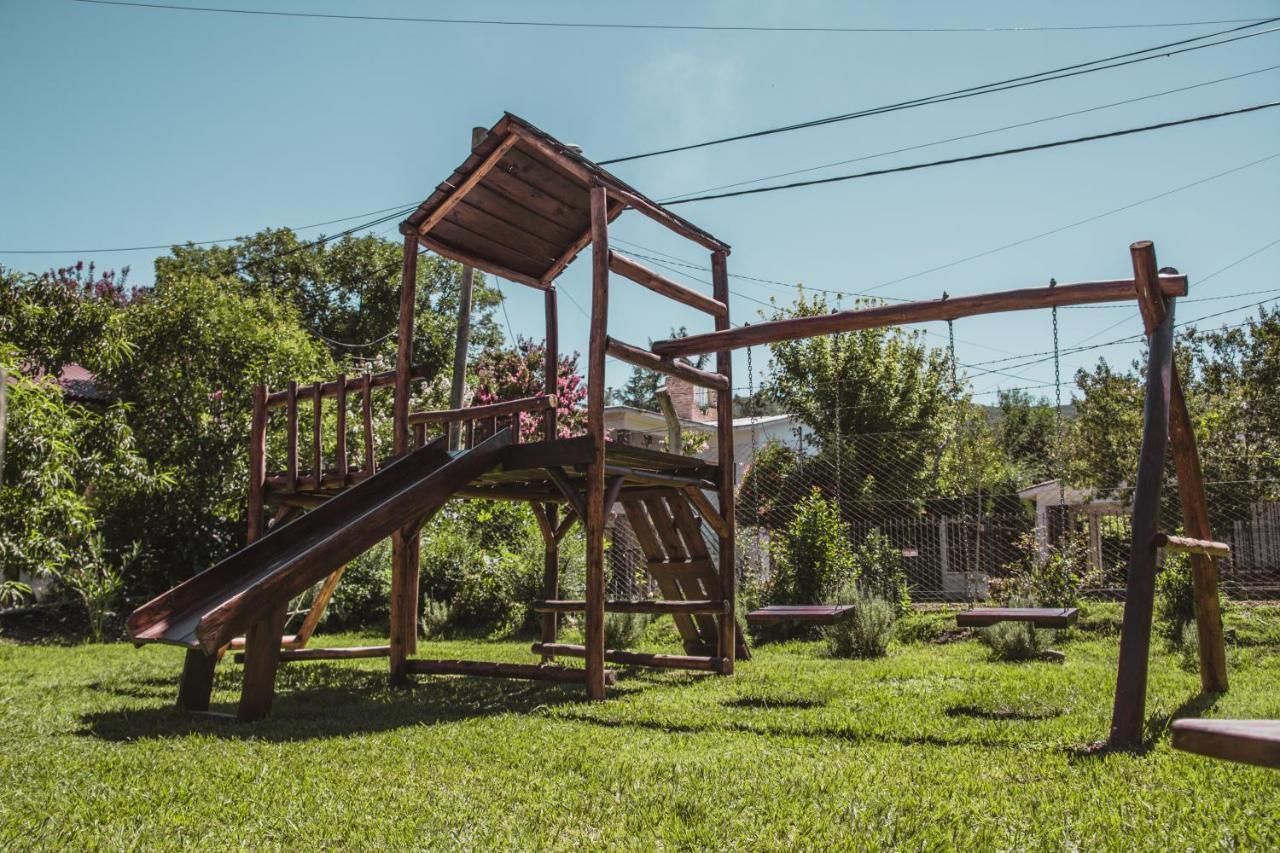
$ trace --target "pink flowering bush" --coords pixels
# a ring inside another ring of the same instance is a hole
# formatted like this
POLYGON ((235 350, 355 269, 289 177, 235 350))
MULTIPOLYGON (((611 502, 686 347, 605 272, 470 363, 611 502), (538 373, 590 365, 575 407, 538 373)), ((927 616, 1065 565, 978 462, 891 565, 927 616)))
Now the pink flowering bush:
MULTIPOLYGON (((482 405, 541 395, 545 389, 545 344, 520 336, 514 349, 491 349, 484 352, 476 362, 476 382, 472 405, 482 405)), ((582 433, 585 428, 585 409, 586 387, 584 377, 578 373, 578 352, 560 356, 556 387, 559 437, 565 437, 582 433)), ((536 440, 542 437, 541 419, 527 416, 522 420, 521 441, 536 440)))

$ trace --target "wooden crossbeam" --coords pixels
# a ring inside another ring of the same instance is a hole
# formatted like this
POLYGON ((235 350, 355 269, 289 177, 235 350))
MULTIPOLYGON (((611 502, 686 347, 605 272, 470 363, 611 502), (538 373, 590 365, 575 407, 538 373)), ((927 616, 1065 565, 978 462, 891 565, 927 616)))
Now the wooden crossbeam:
MULTIPOLYGON (((465 660, 408 659, 405 665, 410 674, 461 675, 574 683, 584 683, 586 679, 586 669, 545 665, 508 663, 465 660)), ((606 685, 616 683, 616 673, 606 669, 604 676, 606 685)))
MULTIPOLYGON (((605 605, 605 612, 656 614, 721 614, 727 611, 727 603, 721 600, 650 600, 640 601, 618 600, 606 600, 605 605)), ((548 612, 564 613, 585 612, 586 602, 582 600, 547 600, 534 603, 533 608, 535 612, 543 613, 548 612)))
POLYGON ((610 249, 609 258, 609 266, 610 270, 652 291, 715 316, 722 317, 727 315, 729 309, 724 303, 671 280, 633 260, 610 249))
POLYGON ((1231 549, 1228 543, 1177 536, 1161 533, 1156 536, 1154 541, 1155 547, 1175 552, 1222 557, 1230 556, 1231 549))
POLYGON ((663 358, 652 352, 625 342, 609 337, 606 343, 607 354, 621 361, 650 370, 679 378, 696 386, 719 390, 729 390, 729 382, 724 376, 697 368, 683 362, 663 358))
MULTIPOLYGON (((606 649, 604 653, 604 661, 614 663, 654 667, 717 672, 722 671, 725 659, 715 656, 680 655, 636 652, 621 650, 606 649)), ((567 657, 585 657, 585 646, 561 643, 548 644, 534 643, 531 649, 536 653, 567 657)))

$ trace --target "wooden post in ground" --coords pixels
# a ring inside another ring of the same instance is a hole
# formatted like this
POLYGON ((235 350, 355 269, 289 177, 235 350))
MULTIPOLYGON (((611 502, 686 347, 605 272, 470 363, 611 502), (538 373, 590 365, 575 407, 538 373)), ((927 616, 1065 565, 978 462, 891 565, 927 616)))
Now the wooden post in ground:
MULTIPOLYGON (((726 529, 719 532, 719 586, 727 608, 719 617, 719 655, 723 661, 722 674, 734 673, 736 638, 736 572, 734 546, 735 513, 734 506, 734 453, 732 375, 732 351, 724 348, 716 353, 716 371, 728 381, 728 390, 717 390, 717 456, 719 469, 718 486, 719 510, 726 529)), ((712 252, 711 259, 713 298, 728 307, 729 293, 726 250, 712 252)), ((717 331, 730 329, 729 315, 727 309, 724 314, 715 316, 715 327, 717 331)))
MULTIPOLYGON (((416 548, 417 534, 410 536, 407 530, 394 533, 391 538, 393 564, 390 639, 390 673, 393 684, 407 684, 408 674, 405 663, 416 644, 418 570, 416 548)), ((409 449, 409 412, 418 245, 416 233, 405 234, 399 321, 395 392, 393 407, 394 433, 393 451, 398 457, 409 449)))
POLYGON ((281 647, 281 638, 287 616, 287 604, 276 609, 265 618, 253 624, 246 634, 242 690, 237 715, 243 721, 259 720, 268 714, 272 703, 281 647))
POLYGON ((1159 531, 1159 503, 1169 431, 1169 416, 1173 363, 1173 307, 1170 303, 1168 310, 1148 338, 1149 349, 1144 409, 1144 430, 1132 508, 1132 534, 1112 724, 1108 744, 1112 748, 1135 748, 1141 744, 1145 718, 1145 702, 1154 601, 1156 564, 1155 536, 1159 531))
MULTIPOLYGON (((558 391, 558 372, 559 366, 557 293, 555 283, 549 283, 544 295, 545 330, 544 393, 554 396, 558 391)), ((544 566, 543 589, 544 599, 559 597, 559 540, 553 535, 544 540, 544 566)), ((558 637, 558 615, 554 613, 544 613, 541 619, 541 641, 545 644, 554 644, 558 637)), ((547 441, 556 440, 558 432, 558 420, 556 407, 552 407, 543 414, 543 438, 547 441)), ((555 531, 559 524, 559 504, 548 502, 543 509, 550 530, 555 531)), ((543 661, 552 660, 552 655, 544 654, 543 661)))
POLYGON ((604 186, 593 186, 590 191, 593 271, 592 278, 592 297, 588 357, 587 402, 588 433, 593 443, 593 458, 587 469, 586 514, 587 550, 585 647, 588 698, 599 700, 605 697, 604 654, 604 506, 606 453, 604 419, 605 368, 608 316, 608 195, 604 186))
MULTIPOLYGON (((1172 370, 1170 409, 1170 443, 1175 464, 1184 528, 1188 537, 1207 541, 1213 539, 1208 513, 1203 475, 1190 414, 1175 360, 1172 370)), ((1217 565, 1208 554, 1190 553, 1198 641, 1199 667, 1202 692, 1226 692, 1228 682, 1219 595, 1217 565)), ((1158 289, 1158 271, 1154 247, 1150 241, 1141 241, 1130 247, 1140 307, 1148 334, 1157 326, 1167 309, 1158 289)))

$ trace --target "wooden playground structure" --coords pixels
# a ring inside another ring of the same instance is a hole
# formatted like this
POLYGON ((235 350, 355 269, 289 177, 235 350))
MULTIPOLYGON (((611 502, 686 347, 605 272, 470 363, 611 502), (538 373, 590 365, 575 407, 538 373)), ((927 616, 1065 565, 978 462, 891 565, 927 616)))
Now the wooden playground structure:
POLYGON ((1151 243, 1132 245, 1133 277, 899 304, 731 327, 726 244, 678 216, 532 125, 508 113, 476 141, 469 157, 401 225, 404 247, 396 369, 386 373, 255 392, 250 447, 249 544, 222 562, 136 610, 127 623, 135 643, 170 643, 187 649, 178 702, 190 710, 208 710, 215 668, 227 648, 240 650, 244 664, 239 717, 254 720, 268 713, 281 661, 387 656, 392 682, 405 683, 415 674, 463 674, 582 683, 590 699, 602 699, 615 676, 606 663, 690 669, 729 675, 748 651, 736 627, 732 350, 737 348, 823 334, 1029 309, 1137 299, 1150 343, 1142 450, 1133 509, 1133 539, 1110 745, 1134 747, 1142 735, 1158 546, 1191 553, 1203 690, 1225 691, 1227 682, 1213 543, 1191 421, 1172 357, 1174 302, 1189 289, 1184 274, 1158 272, 1151 243), (531 506, 546 546, 540 638, 532 650, 541 660, 524 664, 418 658, 418 536, 423 526, 451 498, 521 501, 531 506), (438 411, 410 411, 411 390, 420 373, 411 362, 417 257, 421 248, 543 292, 546 329, 546 393, 525 399, 438 411), (716 462, 613 443, 604 428, 605 356, 677 377, 714 392, 718 438, 716 462), (386 646, 337 649, 309 648, 308 639, 347 562, 389 536, 394 556, 390 638, 386 646), (557 276, 590 245, 592 264, 585 435, 567 436, 557 420, 557 276), (712 316, 714 331, 655 342, 649 350, 608 336, 611 273, 712 316), (609 248, 610 223, 630 208, 709 252, 713 286, 709 296, 673 281, 609 248), (619 504, 635 531, 662 600, 609 601, 605 591, 605 522, 619 504), (650 654, 604 648, 606 612, 668 614, 676 621, 686 654, 650 654), (559 592, 559 544, 575 524, 583 528, 588 545, 584 600, 563 600, 559 592), (1166 450, 1172 443, 1187 537, 1166 535, 1155 528, 1166 450), (390 455, 379 460, 373 436, 372 398, 383 387, 393 394, 394 440, 390 455), (285 471, 266 471, 267 424, 274 409, 283 409, 286 432, 285 471), (283 635, 289 601, 320 583, 310 611, 295 635, 283 635), (360 398, 364 441, 354 466, 347 436, 348 400, 360 398), (559 643, 557 616, 584 613, 584 645, 559 643), (299 458, 300 406, 310 407, 312 457, 306 470, 299 458), (325 441, 322 412, 327 399, 336 402, 337 434, 325 441), (680 357, 714 352, 714 371, 700 370, 680 357), (559 666, 557 657, 583 657, 585 666, 559 666))

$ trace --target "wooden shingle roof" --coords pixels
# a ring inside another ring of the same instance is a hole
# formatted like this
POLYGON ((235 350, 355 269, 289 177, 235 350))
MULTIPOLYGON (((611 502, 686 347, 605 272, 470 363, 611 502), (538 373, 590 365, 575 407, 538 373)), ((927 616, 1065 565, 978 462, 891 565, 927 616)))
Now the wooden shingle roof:
POLYGON ((727 251, 729 246, 659 205, 569 147, 520 118, 506 112, 456 170, 400 225, 402 234, 416 234, 420 244, 437 253, 482 270, 538 288, 546 288, 590 242, 589 189, 596 184, 608 188, 610 197, 609 219, 613 219, 628 207, 641 211, 709 249, 727 251))

